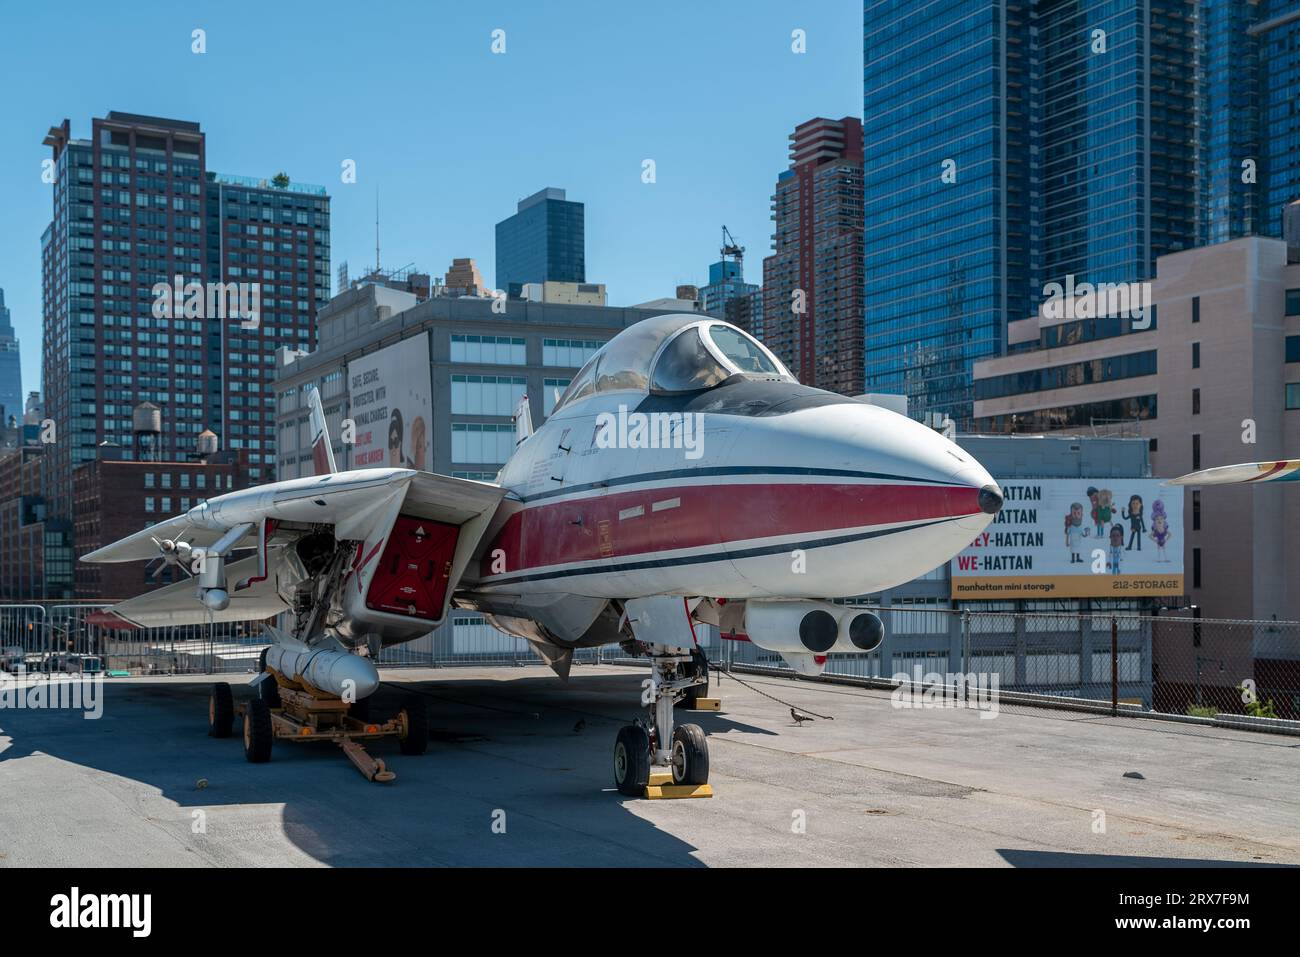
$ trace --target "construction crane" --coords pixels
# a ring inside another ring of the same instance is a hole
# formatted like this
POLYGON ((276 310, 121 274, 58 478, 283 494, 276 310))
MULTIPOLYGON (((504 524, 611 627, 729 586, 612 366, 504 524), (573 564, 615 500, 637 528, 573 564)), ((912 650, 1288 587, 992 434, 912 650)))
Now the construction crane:
POLYGON ((738 277, 743 278, 743 259, 745 248, 739 245, 726 226, 722 225, 722 246, 720 252, 721 258, 725 262, 729 256, 733 258, 738 267, 738 277))

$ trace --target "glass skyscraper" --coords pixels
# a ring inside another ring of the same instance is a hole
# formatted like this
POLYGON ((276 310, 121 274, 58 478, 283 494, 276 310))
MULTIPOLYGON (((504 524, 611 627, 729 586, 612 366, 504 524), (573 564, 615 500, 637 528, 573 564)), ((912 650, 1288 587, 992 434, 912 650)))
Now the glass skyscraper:
POLYGON ((969 408, 970 368, 973 360, 1001 353, 1006 317, 1027 312, 1031 269, 1029 242, 1034 227, 1031 192, 1029 4, 1002 0, 947 0, 925 5, 909 0, 866 0, 864 24, 864 169, 865 368, 867 391, 908 394, 914 416, 941 409, 956 417, 969 408))
POLYGON ((584 204, 566 200, 565 189, 545 188, 519 202, 515 214, 496 224, 496 287, 511 296, 520 295, 523 284, 550 281, 585 283, 584 204))
POLYGON ((1287 203, 1300 198, 1300 8, 1294 0, 1259 0, 1255 25, 1250 30, 1259 45, 1258 75, 1259 79, 1260 176, 1259 186, 1264 235, 1282 237, 1282 211, 1287 203))
POLYGON ((21 424, 24 412, 19 345, 10 318, 10 312, 4 302, 4 291, 0 288, 0 412, 3 416, 2 427, 11 415, 21 424))
POLYGON ((1151 278, 1157 256, 1258 232, 1280 236, 1282 207, 1300 196, 1300 18, 1292 0, 946 0, 867 0, 864 6, 864 77, 867 387, 908 394, 914 414, 945 411, 961 424, 969 424, 971 364, 1006 351, 1005 323, 1034 315, 1048 282, 1133 282, 1151 278))

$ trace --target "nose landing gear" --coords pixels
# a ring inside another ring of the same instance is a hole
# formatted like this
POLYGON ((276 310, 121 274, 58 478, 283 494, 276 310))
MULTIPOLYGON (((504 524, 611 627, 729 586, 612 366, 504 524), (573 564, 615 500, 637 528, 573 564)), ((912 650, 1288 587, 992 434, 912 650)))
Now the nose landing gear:
POLYGON ((674 727, 673 709, 678 696, 693 704, 696 696, 689 691, 699 687, 701 677, 707 682, 707 662, 700 676, 696 674, 701 656, 691 649, 651 643, 645 646, 651 661, 651 677, 646 682, 641 702, 648 707, 649 716, 619 730, 614 751, 615 784, 622 795, 652 798, 712 797, 712 789, 708 782, 709 764, 707 740, 702 728, 694 723, 674 727))

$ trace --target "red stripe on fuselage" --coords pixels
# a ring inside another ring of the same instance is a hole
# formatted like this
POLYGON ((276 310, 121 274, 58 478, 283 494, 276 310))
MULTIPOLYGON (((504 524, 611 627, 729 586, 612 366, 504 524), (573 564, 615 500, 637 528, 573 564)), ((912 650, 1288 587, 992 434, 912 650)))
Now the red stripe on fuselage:
POLYGON ((978 490, 967 486, 839 484, 791 484, 682 485, 608 494, 597 492, 583 498, 526 507, 510 517, 488 547, 480 570, 482 579, 497 577, 492 572, 494 553, 504 553, 504 575, 559 564, 724 544, 780 536, 962 516, 979 513, 978 490), (680 504, 655 511, 653 505, 677 499, 680 504), (641 507, 644 513, 619 519, 620 513, 641 507))

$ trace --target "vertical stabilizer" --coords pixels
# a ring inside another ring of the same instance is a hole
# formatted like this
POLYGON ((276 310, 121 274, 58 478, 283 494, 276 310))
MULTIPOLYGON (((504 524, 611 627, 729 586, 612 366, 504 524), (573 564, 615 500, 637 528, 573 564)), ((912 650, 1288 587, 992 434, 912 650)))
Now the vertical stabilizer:
POLYGON ((516 438, 516 447, 534 433, 531 415, 531 408, 528 395, 525 393, 516 407, 513 414, 516 438))
POLYGON ((318 390, 313 386, 308 393, 308 399, 312 440, 312 455, 314 472, 318 475, 331 474, 337 471, 322 404, 318 390))

